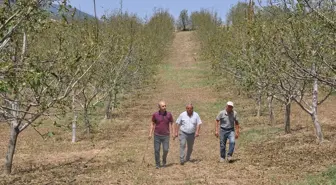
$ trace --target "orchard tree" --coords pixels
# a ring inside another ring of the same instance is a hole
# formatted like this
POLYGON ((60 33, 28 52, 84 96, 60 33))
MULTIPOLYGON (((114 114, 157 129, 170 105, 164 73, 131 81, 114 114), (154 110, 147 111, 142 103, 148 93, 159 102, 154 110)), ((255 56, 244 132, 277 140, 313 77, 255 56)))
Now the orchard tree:
POLYGON ((2 34, 0 39, 1 50, 1 81, 0 88, 1 106, 0 111, 5 116, 6 121, 10 123, 10 135, 7 153, 5 163, 5 171, 7 174, 11 173, 14 154, 18 136, 23 131, 41 117, 49 114, 49 110, 53 108, 53 111, 64 106, 64 100, 68 97, 72 90, 78 83, 90 70, 95 63, 88 64, 82 61, 88 60, 89 56, 81 55, 67 48, 73 47, 73 39, 66 38, 68 35, 61 32, 45 33, 58 26, 62 27, 67 23, 53 23, 48 21, 47 15, 39 6, 45 1, 16 1, 16 5, 11 6, 8 5, 1 8, 2 13, 0 19, 3 23, 0 29, 2 34))
POLYGON ((179 16, 178 27, 179 29, 183 31, 187 31, 189 28, 188 29, 189 25, 189 19, 188 10, 185 9, 181 11, 179 16))

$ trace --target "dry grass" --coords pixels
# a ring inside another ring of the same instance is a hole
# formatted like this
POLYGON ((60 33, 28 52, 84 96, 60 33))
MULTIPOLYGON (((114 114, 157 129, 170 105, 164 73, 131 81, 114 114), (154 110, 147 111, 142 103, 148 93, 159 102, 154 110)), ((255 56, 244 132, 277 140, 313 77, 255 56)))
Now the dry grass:
MULTIPOLYGON (((119 117, 111 121, 101 121, 95 134, 89 137, 81 135, 81 140, 75 144, 70 144, 71 132, 46 125, 41 128, 44 132, 51 130, 57 134, 44 142, 33 130, 29 129, 20 135, 14 162, 14 168, 12 176, 1 176, 0 184, 234 184, 294 184, 307 181, 302 181, 308 175, 320 174, 329 167, 336 164, 335 154, 336 150, 336 117, 334 113, 336 109, 336 97, 332 97, 319 109, 322 127, 327 141, 321 145, 316 145, 312 124, 308 116, 297 107, 293 106, 292 121, 292 134, 286 136, 283 132, 283 118, 281 109, 276 110, 276 125, 269 126, 267 117, 254 118, 254 102, 242 96, 238 96, 234 88, 223 87, 217 91, 213 91, 213 81, 210 68, 207 62, 198 59, 199 46, 190 31, 177 33, 168 58, 161 64, 158 76, 158 83, 152 88, 143 89, 141 93, 126 100, 123 104, 123 109, 118 113, 119 117), (200 137, 196 139, 193 155, 194 163, 190 163, 180 166, 178 154, 179 144, 177 140, 171 140, 170 151, 168 157, 168 167, 157 170, 154 167, 153 143, 147 139, 150 116, 156 109, 156 104, 161 99, 166 100, 169 109, 173 114, 175 118, 184 110, 185 103, 192 102, 195 106, 195 111, 199 113, 203 122, 200 137), (235 102, 237 110, 241 118, 242 132, 235 151, 235 162, 230 164, 218 163, 219 153, 219 140, 213 135, 215 115, 224 107, 225 102, 230 99, 235 102)), ((0 163, 4 164, 4 159, 8 137, 8 126, 1 124, 0 163)), ((3 172, 3 165, 0 169, 3 172)))

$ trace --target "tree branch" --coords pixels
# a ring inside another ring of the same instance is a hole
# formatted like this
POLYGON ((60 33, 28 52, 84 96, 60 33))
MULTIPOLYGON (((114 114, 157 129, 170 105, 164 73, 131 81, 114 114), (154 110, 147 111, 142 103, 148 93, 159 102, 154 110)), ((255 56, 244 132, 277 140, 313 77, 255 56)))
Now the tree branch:
POLYGON ((319 105, 323 103, 332 93, 334 89, 335 88, 331 87, 329 92, 322 100, 317 103, 317 105, 319 105))
POLYGON ((332 26, 330 27, 336 31, 336 26, 335 22, 334 22, 321 13, 311 6, 309 2, 307 1, 309 0, 304 0, 308 7, 314 12, 323 20, 330 26, 332 26))
MULTIPOLYGON (((295 96, 294 98, 293 98, 296 103, 306 112, 311 115, 312 115, 312 111, 308 109, 301 104, 301 102, 299 102, 296 98, 295 96)), ((303 100, 303 102, 304 102, 304 101, 303 100)))

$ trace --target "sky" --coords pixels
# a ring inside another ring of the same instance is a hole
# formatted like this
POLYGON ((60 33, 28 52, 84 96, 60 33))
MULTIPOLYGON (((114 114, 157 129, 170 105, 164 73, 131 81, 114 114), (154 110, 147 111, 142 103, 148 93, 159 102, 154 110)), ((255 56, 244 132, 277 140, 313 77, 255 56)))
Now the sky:
MULTIPOLYGON (((233 5, 240 1, 245 3, 245 0, 122 0, 123 4, 122 6, 123 11, 128 11, 128 12, 137 14, 140 18, 148 18, 152 15, 154 8, 161 8, 166 9, 176 18, 178 17, 181 10, 187 9, 189 13, 195 11, 199 10, 203 8, 211 10, 216 11, 220 17, 224 20, 227 13, 233 5)), ((100 17, 103 15, 120 9, 120 0, 96 0, 97 12, 97 16, 100 17)), ((71 5, 84 12, 94 15, 94 11, 93 0, 69 0, 71 5)))

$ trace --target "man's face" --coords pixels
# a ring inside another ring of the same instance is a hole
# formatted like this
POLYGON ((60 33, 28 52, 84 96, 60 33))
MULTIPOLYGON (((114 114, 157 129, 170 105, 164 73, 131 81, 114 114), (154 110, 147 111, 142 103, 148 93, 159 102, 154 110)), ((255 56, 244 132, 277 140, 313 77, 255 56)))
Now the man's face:
POLYGON ((193 106, 189 105, 186 107, 186 110, 189 116, 190 115, 193 113, 193 106))
POLYGON ((165 102, 161 102, 160 101, 159 106, 160 111, 165 112, 166 110, 166 106, 165 102))
POLYGON ((227 105, 226 110, 229 114, 230 113, 233 111, 233 106, 227 105))

